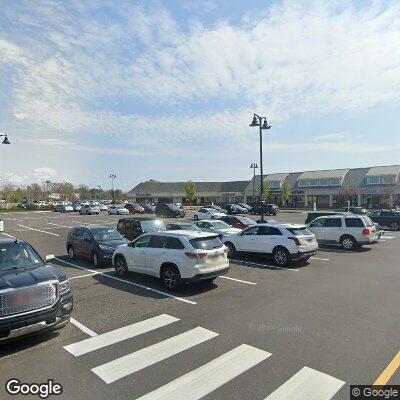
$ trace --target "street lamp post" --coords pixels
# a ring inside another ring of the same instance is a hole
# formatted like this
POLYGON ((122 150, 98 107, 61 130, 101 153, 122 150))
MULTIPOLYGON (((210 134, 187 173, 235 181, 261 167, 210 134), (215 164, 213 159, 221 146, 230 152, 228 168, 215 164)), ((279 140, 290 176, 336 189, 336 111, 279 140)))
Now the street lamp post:
POLYGON ((2 144, 10 144, 10 142, 8 138, 7 134, 0 134, 0 137, 4 137, 4 141, 3 139, 2 144))
POLYGON ((261 196, 260 194, 261 200, 261 222, 264 222, 264 188, 263 165, 263 159, 262 136, 262 130, 264 129, 268 129, 272 128, 268 124, 266 117, 260 116, 254 113, 253 119, 251 124, 249 125, 252 127, 258 126, 259 128, 260 142, 260 190, 261 196))
POLYGON ((110 174, 109 176, 111 180, 112 184, 112 202, 115 203, 114 188, 114 179, 116 179, 116 174, 110 174))
POLYGON ((249 166, 253 169, 253 204, 255 201, 255 174, 256 176, 255 171, 258 167, 257 163, 253 163, 249 166))

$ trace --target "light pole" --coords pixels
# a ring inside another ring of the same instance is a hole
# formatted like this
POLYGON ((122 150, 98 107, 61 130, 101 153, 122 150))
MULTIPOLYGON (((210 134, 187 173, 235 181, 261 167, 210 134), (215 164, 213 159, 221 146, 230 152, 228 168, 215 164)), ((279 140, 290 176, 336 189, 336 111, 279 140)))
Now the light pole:
POLYGON ((253 204, 255 201, 255 171, 258 167, 257 163, 252 163, 249 167, 253 169, 253 204))
POLYGON ((98 185, 98 195, 100 201, 101 199, 101 185, 98 185))
POLYGON ((257 126, 259 127, 260 143, 260 190, 261 196, 260 194, 261 202, 261 222, 264 222, 264 209, 263 211, 264 203, 264 186, 263 167, 263 163, 262 136, 262 130, 264 129, 268 129, 272 128, 268 124, 266 117, 260 116, 254 113, 253 119, 251 124, 249 126, 253 127, 257 126))
POLYGON ((0 134, 0 137, 4 137, 4 141, 3 139, 2 144, 10 144, 10 142, 8 138, 7 134, 0 134))
POLYGON ((112 200, 113 204, 115 203, 114 188, 114 179, 116 179, 116 174, 111 173, 109 176, 111 180, 112 184, 112 200))

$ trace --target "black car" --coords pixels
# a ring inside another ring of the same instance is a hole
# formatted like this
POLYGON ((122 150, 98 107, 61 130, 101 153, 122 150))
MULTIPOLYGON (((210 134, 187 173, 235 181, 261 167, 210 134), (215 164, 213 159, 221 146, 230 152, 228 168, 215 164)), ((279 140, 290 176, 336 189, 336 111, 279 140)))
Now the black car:
MULTIPOLYGON (((57 268, 48 265, 28 242, 17 239, 10 239, 0 239, 0 342, 10 340, 14 338, 39 331, 60 329, 68 323, 73 306, 73 297, 68 278, 64 273, 57 268)), ((47 261, 53 257, 46 257, 47 261)))
POLYGON ((122 235, 127 239, 131 241, 144 233, 155 231, 159 231, 166 230, 166 226, 162 220, 153 218, 122 218, 118 220, 117 228, 118 232, 122 235))
POLYGON ((360 215, 366 215, 368 214, 368 210, 362 207, 351 206, 349 207, 345 207, 334 210, 336 212, 349 212, 353 214, 360 215))
POLYGON ((313 212, 309 212, 306 218, 305 223, 306 224, 308 224, 315 220, 316 218, 324 216, 338 215, 349 214, 348 212, 334 211, 315 211, 313 212))
POLYGON ((280 210, 279 207, 275 204, 266 203, 262 206, 261 204, 255 204, 251 206, 250 213, 253 215, 260 215, 262 207, 263 207, 263 213, 266 215, 277 215, 280 210))
POLYGON ((169 230, 186 230, 193 231, 202 232, 202 230, 196 226, 190 223, 178 222, 177 223, 173 223, 167 224, 166 229, 169 230))
POLYGON ((221 205, 220 207, 226 210, 227 214, 232 215, 241 214, 248 211, 248 210, 235 204, 224 204, 226 205, 221 205))
POLYGON ((145 211, 145 213, 151 214, 155 214, 156 210, 156 206, 154 205, 149 204, 145 204, 143 207, 145 211))
POLYGON ((379 210, 370 213, 369 216, 373 222, 377 223, 380 227, 384 227, 389 228, 392 230, 399 230, 400 228, 400 212, 396 211, 388 210, 379 210))
POLYGON ((103 264, 111 262, 113 253, 116 247, 130 242, 121 235, 118 231, 111 227, 105 226, 84 226, 74 228, 68 233, 66 247, 70 259, 80 256, 91 260, 94 267, 97 267, 103 264))
POLYGON ((185 211, 179 206, 175 204, 169 203, 171 204, 157 204, 155 212, 158 217, 174 218, 177 217, 183 218, 185 215, 185 211))

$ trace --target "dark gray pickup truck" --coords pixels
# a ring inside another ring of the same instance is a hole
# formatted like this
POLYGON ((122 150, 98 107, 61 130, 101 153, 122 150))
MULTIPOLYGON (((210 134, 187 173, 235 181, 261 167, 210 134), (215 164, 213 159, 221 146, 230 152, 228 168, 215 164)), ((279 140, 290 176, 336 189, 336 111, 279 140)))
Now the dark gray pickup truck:
POLYGON ((29 243, 18 239, 0 239, 0 343, 12 339, 39 331, 60 329, 68 323, 73 306, 73 297, 67 276, 57 268, 49 266, 45 262, 29 243))

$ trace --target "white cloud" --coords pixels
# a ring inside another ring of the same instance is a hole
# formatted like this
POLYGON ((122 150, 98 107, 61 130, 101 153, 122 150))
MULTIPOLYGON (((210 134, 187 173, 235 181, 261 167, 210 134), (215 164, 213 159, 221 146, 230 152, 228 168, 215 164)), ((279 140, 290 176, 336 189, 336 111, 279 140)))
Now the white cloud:
POLYGON ((23 175, 12 173, 5 173, 0 179, 3 183, 6 182, 18 186, 28 185, 34 183, 43 183, 47 180, 53 180, 57 178, 57 174, 55 170, 51 168, 45 167, 37 167, 23 175))

